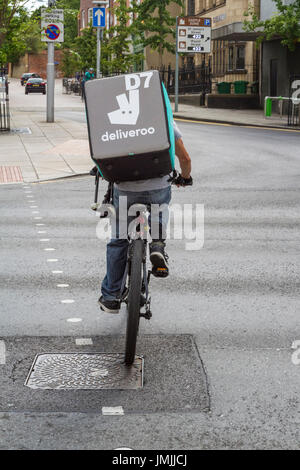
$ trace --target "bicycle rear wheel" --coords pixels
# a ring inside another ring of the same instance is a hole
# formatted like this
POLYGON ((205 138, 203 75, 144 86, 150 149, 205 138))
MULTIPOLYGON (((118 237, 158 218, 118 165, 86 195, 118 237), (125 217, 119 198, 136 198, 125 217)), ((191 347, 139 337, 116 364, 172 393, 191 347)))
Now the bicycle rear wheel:
POLYGON ((125 364, 130 365, 134 362, 140 315, 140 303, 142 284, 142 267, 144 252, 144 241, 140 239, 133 241, 132 246, 130 276, 127 306, 127 321, 126 336, 125 359, 125 364))

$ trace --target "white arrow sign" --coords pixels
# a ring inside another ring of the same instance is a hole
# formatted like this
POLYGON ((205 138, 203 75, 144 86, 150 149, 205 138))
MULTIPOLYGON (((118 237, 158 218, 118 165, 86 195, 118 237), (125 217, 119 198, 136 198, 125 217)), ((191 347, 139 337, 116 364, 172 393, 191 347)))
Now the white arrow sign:
POLYGON ((93 11, 93 27, 105 27, 105 8, 94 8, 93 11))
POLYGON ((101 24, 101 18, 103 15, 103 14, 102 10, 97 10, 96 14, 95 15, 97 18, 97 22, 99 27, 101 24))

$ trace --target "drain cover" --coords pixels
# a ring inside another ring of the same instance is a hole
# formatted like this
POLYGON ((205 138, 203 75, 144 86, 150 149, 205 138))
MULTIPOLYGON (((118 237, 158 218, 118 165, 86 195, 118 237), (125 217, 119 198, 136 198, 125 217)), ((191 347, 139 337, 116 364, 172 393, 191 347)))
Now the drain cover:
POLYGON ((127 367, 124 363, 124 354, 90 353, 52 353, 50 354, 41 354, 36 356, 28 376, 26 380, 25 385, 33 389, 51 390, 106 389, 138 389, 143 387, 143 357, 136 357, 135 362, 131 367, 127 367))
POLYGON ((20 134, 32 134, 32 133, 31 129, 26 127, 27 128, 17 128, 11 129, 12 134, 13 133, 20 134))

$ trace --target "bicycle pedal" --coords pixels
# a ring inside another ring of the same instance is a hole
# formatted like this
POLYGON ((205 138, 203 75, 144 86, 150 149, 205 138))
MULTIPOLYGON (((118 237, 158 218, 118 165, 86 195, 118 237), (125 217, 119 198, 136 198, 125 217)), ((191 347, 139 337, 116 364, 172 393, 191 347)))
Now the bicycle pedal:
POLYGON ((159 267, 157 268, 153 268, 152 273, 155 277, 165 278, 169 275, 169 271, 168 268, 165 268, 159 267))

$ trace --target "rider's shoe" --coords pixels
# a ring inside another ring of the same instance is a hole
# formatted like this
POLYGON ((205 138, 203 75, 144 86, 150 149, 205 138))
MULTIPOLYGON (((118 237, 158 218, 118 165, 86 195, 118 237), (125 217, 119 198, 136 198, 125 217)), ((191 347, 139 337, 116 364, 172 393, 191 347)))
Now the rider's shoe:
POLYGON ((150 260, 152 264, 152 270, 153 274, 159 277, 167 277, 169 272, 168 269, 168 256, 165 252, 165 243, 161 241, 154 241, 156 242, 152 242, 149 246, 150 252, 150 260))
POLYGON ((89 174, 92 176, 96 176, 98 171, 98 170, 97 166, 95 166, 90 170, 89 174))
POLYGON ((107 313, 118 314, 120 309, 120 303, 119 301, 115 301, 105 300, 104 301, 103 296, 101 296, 98 301, 101 310, 107 313))

